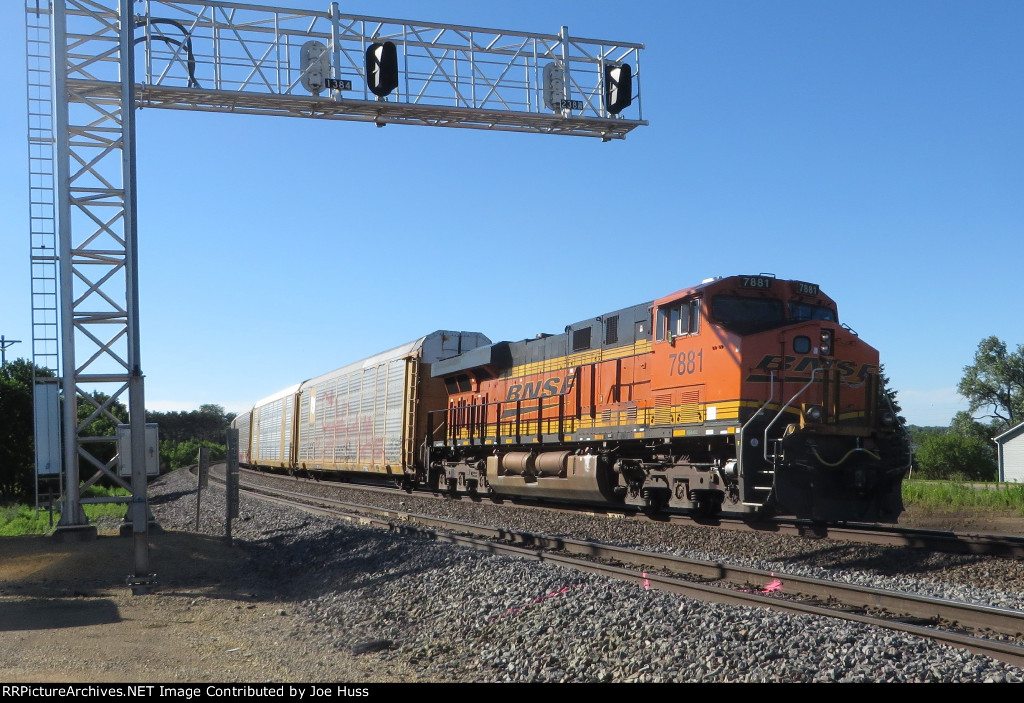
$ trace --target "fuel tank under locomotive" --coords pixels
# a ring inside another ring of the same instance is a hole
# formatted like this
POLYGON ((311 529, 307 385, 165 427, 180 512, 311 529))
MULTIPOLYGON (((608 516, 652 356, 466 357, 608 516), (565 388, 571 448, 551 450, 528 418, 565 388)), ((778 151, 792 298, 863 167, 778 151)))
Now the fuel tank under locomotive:
POLYGON ((444 468, 450 490, 477 490, 485 484, 494 495, 509 497, 523 497, 601 503, 614 502, 612 468, 606 457, 588 453, 578 454, 568 451, 547 451, 541 452, 512 451, 488 456, 483 461, 470 459, 460 462, 447 462, 444 468))

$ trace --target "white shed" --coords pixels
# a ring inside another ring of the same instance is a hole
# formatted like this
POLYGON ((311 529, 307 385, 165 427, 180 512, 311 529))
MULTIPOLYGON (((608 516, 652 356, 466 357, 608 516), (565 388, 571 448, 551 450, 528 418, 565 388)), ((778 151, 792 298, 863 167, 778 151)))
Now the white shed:
POLYGON ((994 438, 998 448, 998 468, 999 482, 1009 482, 1024 483, 1024 423, 1021 423, 1002 434, 994 438))

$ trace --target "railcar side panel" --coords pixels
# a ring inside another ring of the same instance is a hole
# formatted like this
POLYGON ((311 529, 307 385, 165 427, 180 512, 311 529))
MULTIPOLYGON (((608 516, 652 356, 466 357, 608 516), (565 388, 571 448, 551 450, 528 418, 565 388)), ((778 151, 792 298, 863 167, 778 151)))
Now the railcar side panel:
POLYGON ((411 462, 406 439, 409 428, 407 420, 416 402, 416 388, 410 378, 410 369, 415 367, 419 347, 400 351, 395 356, 360 365, 356 368, 348 367, 307 382, 303 384, 300 405, 298 468, 318 470, 390 474, 403 474, 411 462))
POLYGON ((251 427, 251 410, 236 415, 231 424, 232 427, 238 430, 238 450, 239 454, 238 458, 239 464, 247 466, 250 464, 251 449, 250 445, 251 439, 250 433, 251 427))
POLYGON ((296 408, 299 386, 295 385, 257 403, 252 410, 250 454, 249 461, 252 465, 276 469, 281 468, 286 469, 292 467, 292 451, 296 436, 296 408))

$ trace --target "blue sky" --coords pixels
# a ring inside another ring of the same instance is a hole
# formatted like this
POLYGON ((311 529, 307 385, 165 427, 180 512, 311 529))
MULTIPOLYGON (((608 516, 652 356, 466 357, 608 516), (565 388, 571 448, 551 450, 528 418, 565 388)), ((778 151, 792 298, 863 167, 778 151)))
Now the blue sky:
MULTIPOLYGON (((562 329, 569 323, 660 296, 712 276, 767 272, 817 283, 838 302, 840 318, 877 349, 909 423, 942 426, 967 405, 954 391, 980 340, 994 334, 1013 347, 1024 342, 1019 309, 1024 237, 1024 4, 1015 0, 773 1, 714 0, 617 2, 573 0, 378 2, 346 0, 341 12, 555 34, 563 24, 576 36, 643 43, 643 117, 650 122, 621 141, 448 129, 150 110, 138 112, 141 358, 150 410, 190 410, 211 402, 237 412, 270 393, 438 329, 464 329, 511 341, 562 329)), ((9 40, 0 45, 0 77, 9 97, 0 118, 3 169, 0 177, 0 335, 25 341, 7 350, 8 359, 30 355, 24 12, 22 0, 5 0, 0 12, 9 40)), ((271 6, 326 10, 327 0, 276 0, 271 6)))

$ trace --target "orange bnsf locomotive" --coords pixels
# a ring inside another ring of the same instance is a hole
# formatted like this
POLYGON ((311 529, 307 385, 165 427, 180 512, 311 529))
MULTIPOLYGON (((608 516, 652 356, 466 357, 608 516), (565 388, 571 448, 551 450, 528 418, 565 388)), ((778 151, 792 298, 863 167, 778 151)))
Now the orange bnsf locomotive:
MULTIPOLYGON (((295 408, 289 421, 279 409, 265 438, 278 443, 278 462, 260 462, 260 442, 247 439, 263 430, 247 429, 239 447, 243 462, 296 470, 377 473, 400 478, 405 485, 508 497, 632 506, 652 511, 681 509, 695 512, 792 516, 826 522, 895 522, 902 511, 901 483, 911 461, 908 437, 882 386, 878 353, 838 320, 836 305, 816 284, 761 275, 711 279, 654 301, 629 307, 567 326, 564 333, 515 342, 491 342, 478 333, 433 333, 461 341, 459 354, 401 348, 384 357, 402 357, 402 373, 394 372, 394 428, 402 427, 389 441, 384 423, 351 405, 356 396, 345 396, 345 420, 339 421, 339 391, 322 378, 291 388, 282 400, 295 408), (353 452, 344 427, 364 432, 353 452), (334 434, 316 448, 316 423, 334 434), (353 456, 356 462, 326 461, 329 443, 331 457, 353 456), (334 407, 334 422, 319 411, 334 407)), ((239 425, 259 425, 260 404, 239 425)))

